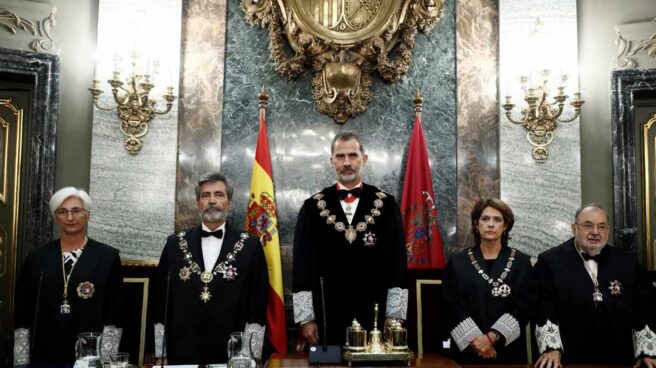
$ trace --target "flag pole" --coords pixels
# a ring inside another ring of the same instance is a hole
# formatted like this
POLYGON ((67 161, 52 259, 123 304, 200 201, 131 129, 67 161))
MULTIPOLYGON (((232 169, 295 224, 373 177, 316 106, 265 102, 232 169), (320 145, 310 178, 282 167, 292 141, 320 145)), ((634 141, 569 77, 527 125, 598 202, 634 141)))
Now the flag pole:
POLYGON ((413 101, 415 109, 416 118, 421 118, 421 114, 423 105, 423 98, 420 94, 419 89, 417 89, 413 101))
POLYGON ((264 85, 263 85, 260 92, 258 96, 260 113, 261 114, 265 113, 266 107, 267 109, 268 99, 269 97, 264 85))

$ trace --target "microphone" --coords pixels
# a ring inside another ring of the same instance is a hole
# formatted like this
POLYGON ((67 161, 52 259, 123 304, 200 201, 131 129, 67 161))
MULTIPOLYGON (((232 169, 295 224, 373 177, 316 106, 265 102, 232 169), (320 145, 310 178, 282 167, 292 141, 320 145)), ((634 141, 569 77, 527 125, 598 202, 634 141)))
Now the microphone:
POLYGON ((42 289, 42 285, 44 273, 44 270, 41 270, 39 280, 37 292, 37 296, 35 306, 35 312, 33 321, 33 325, 30 344, 30 356, 35 352, 34 347, 35 339, 37 331, 37 325, 40 306, 40 301, 42 289))
POLYGON ((166 330, 168 315, 169 296, 170 288, 170 277, 171 271, 170 273, 170 269, 167 274, 167 279, 165 299, 164 320, 163 328, 162 345, 162 356, 161 361, 160 368, 164 368, 164 362, 166 355, 166 330))
POLYGON ((332 363, 341 363, 341 349, 339 345, 327 345, 326 333, 327 327, 327 322, 325 306, 324 281, 322 276, 320 277, 320 284, 322 307, 323 331, 323 343, 321 347, 314 346, 310 346, 309 351, 308 364, 332 363))

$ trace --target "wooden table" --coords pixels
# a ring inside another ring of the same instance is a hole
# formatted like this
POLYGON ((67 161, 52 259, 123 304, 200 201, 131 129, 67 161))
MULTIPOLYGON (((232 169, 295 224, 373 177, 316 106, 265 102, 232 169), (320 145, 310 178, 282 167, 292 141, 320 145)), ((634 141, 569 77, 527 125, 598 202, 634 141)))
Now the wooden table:
MULTIPOLYGON (((476 367, 495 368, 534 368, 528 364, 506 365, 463 365, 461 366, 452 360, 435 354, 424 354, 423 359, 414 359, 411 363, 411 367, 438 368, 472 368, 476 367)), ((307 353, 289 353, 285 354, 273 354, 266 364, 264 368, 312 368, 316 365, 308 365, 307 353)), ((564 368, 601 368, 597 365, 568 365, 564 368)), ((343 363, 334 365, 326 365, 322 364, 321 367, 331 368, 337 368, 348 367, 348 363, 344 362, 343 363)), ((385 367, 407 368, 407 365, 385 365, 385 367)), ((354 364, 353 367, 366 368, 372 367, 362 364, 354 364)), ((622 366, 604 366, 604 368, 618 368, 622 366)))

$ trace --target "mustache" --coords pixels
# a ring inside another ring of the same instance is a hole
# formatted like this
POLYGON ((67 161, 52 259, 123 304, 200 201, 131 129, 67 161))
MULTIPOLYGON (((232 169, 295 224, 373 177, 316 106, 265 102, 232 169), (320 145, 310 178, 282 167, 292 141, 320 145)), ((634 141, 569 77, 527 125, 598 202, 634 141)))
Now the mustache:
POLYGON ((221 207, 217 205, 210 205, 210 206, 204 209, 203 208, 203 213, 207 213, 213 210, 216 210, 220 212, 224 212, 224 209, 221 207))

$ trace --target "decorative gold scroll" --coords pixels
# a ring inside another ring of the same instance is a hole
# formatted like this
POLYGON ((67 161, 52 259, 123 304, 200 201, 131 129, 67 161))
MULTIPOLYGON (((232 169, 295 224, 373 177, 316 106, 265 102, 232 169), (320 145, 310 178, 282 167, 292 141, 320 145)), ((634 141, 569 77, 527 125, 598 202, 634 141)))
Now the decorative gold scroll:
POLYGON ((371 75, 376 71, 384 81, 394 82, 400 79, 408 70, 411 62, 417 30, 426 33, 437 23, 443 14, 444 0, 241 0, 241 7, 249 24, 267 28, 269 32, 269 52, 279 74, 290 79, 297 78, 308 66, 313 69, 312 93, 319 111, 330 116, 339 124, 345 123, 348 118, 363 113, 371 100, 371 75), (289 45, 294 54, 288 56, 287 49, 289 45), (283 44, 283 35, 287 38, 288 44, 283 44))

